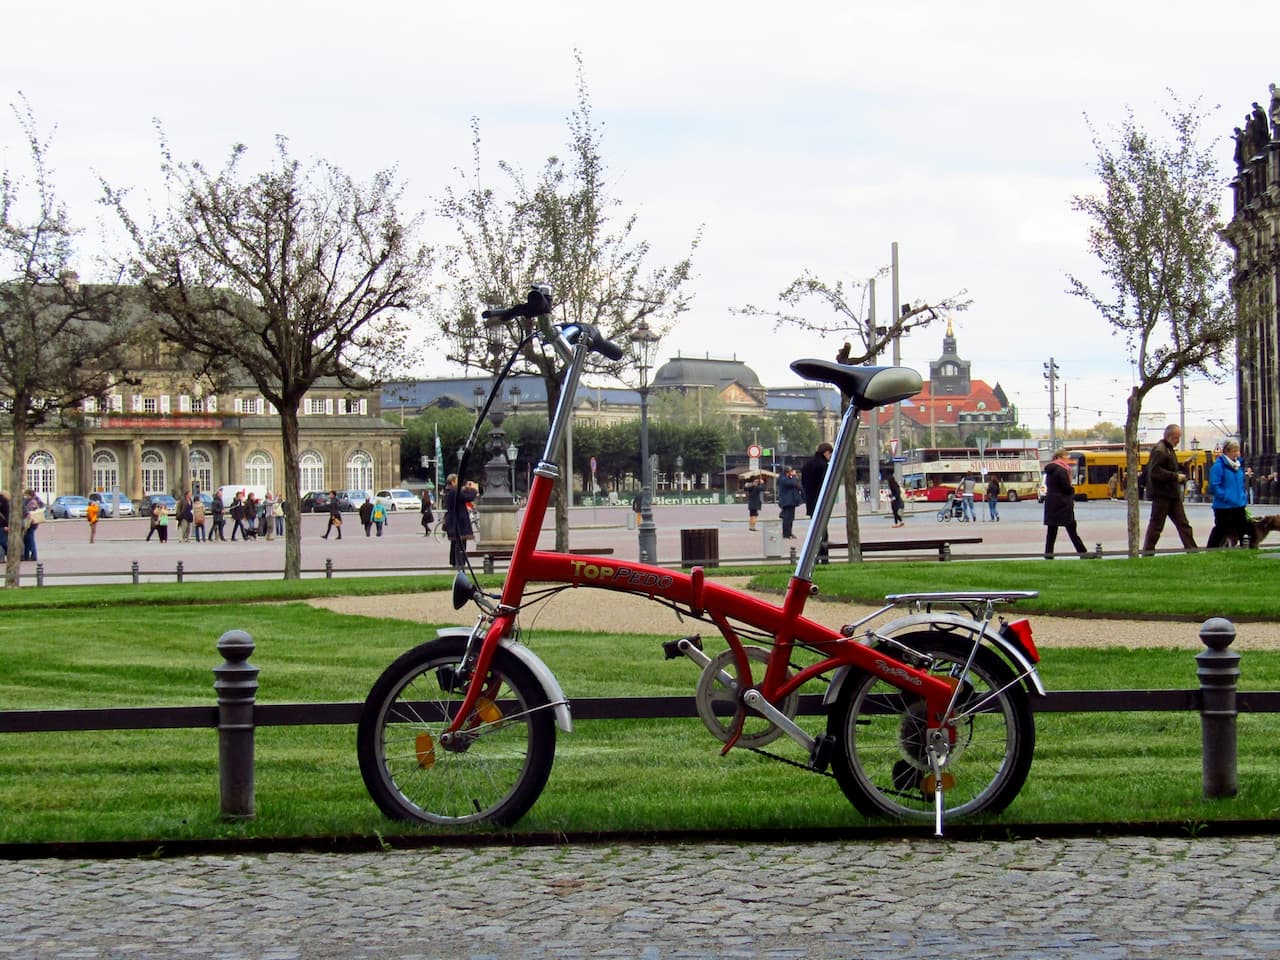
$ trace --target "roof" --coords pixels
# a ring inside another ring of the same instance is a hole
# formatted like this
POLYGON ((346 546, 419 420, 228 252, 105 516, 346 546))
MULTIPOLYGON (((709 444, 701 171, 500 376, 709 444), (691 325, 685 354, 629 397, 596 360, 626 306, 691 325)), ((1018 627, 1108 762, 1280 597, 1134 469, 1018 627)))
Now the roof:
POLYGON ((657 369, 652 386, 657 389, 686 386, 709 386, 721 391, 735 382, 749 392, 762 391, 762 386, 756 373, 743 362, 735 359, 689 358, 678 355, 657 369))

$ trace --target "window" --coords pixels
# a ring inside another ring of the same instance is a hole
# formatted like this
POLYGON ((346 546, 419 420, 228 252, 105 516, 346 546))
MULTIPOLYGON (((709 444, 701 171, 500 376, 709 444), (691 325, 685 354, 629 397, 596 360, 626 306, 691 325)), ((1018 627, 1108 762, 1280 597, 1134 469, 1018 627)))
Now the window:
MULTIPOLYGON (((26 469, 26 485, 35 491, 42 501, 47 504, 53 499, 56 489, 56 464, 52 454, 44 450, 36 450, 28 457, 26 469)), ((15 498, 21 500, 21 491, 15 491, 15 498)))
POLYGON ((245 466, 246 484, 256 486, 262 486, 270 490, 274 490, 273 473, 273 461, 269 454, 261 450, 256 450, 245 459, 245 466))
POLYGON ((88 397, 84 399, 83 407, 84 411, 89 414, 99 413, 100 405, 98 398, 94 397, 88 397))
POLYGON ((190 452, 189 461, 192 484, 198 484, 198 490, 207 492, 213 490, 212 471, 212 457, 207 451, 194 447, 190 452))
POLYGON ((307 398, 304 408, 305 414, 322 415, 325 413, 325 400, 320 398, 307 398))
POLYGON ((94 452, 92 459, 93 489, 108 492, 112 491, 119 487, 119 466, 118 459, 115 453, 108 449, 99 449, 94 452))
POLYGON ((324 469, 324 458, 318 451, 310 450, 301 454, 299 459, 300 481, 300 492, 304 494, 308 492, 325 490, 324 469))
POLYGON ((197 396, 190 398, 190 412, 196 414, 205 413, 205 399, 201 396, 197 396))
POLYGON ((373 463, 372 458, 366 451, 358 450, 349 457, 346 466, 346 488, 370 490, 374 489, 373 463))
POLYGON ((144 495, 168 493, 167 466, 163 454, 156 450, 150 449, 143 452, 141 459, 143 490, 144 495))
POLYGON ((142 412, 152 414, 159 412, 159 406, 157 397, 147 396, 143 398, 142 412))

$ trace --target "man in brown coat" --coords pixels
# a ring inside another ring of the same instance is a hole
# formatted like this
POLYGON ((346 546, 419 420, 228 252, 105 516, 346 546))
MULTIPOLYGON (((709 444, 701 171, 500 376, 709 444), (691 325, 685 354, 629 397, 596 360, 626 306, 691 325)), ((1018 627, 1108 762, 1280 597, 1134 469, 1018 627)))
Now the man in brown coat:
POLYGON ((1194 550, 1196 546, 1191 526, 1186 516, 1183 503, 1183 494, 1186 477, 1178 460, 1176 448, 1182 436, 1180 426, 1171 423, 1165 429, 1162 439, 1153 447, 1149 457, 1147 490, 1151 501, 1151 510, 1142 548, 1142 554, 1152 554, 1164 528, 1166 518, 1172 521, 1185 549, 1194 550))

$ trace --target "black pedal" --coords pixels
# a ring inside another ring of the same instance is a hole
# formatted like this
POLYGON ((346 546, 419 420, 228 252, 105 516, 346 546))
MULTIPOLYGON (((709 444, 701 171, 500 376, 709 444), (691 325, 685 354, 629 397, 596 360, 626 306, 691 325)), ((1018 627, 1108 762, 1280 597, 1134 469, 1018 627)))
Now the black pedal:
POLYGON ((829 768, 836 745, 836 738, 828 733, 817 737, 810 758, 810 768, 818 772, 824 772, 829 768))
POLYGON ((703 647, 700 635, 691 636, 663 642, 664 658, 668 660, 680 658, 684 655, 679 646, 682 642, 687 641, 697 649, 702 651, 703 647))

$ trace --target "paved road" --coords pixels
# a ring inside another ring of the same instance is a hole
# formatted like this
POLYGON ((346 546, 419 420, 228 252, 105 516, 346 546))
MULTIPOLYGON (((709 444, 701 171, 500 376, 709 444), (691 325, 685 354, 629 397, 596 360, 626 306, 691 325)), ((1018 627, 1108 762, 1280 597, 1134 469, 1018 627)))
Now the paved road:
MULTIPOLYGON (((138 561, 141 581, 175 580, 177 563, 181 560, 186 577, 283 570, 283 541, 191 543, 147 541, 145 519, 103 520, 95 545, 87 544, 87 524, 76 519, 44 523, 38 534, 39 556, 47 584, 78 582, 95 574, 111 573, 113 582, 128 582, 132 562, 138 561)), ((365 537, 354 519, 346 526, 343 539, 321 540, 326 518, 320 514, 304 516, 303 567, 318 576, 330 560, 337 575, 350 571, 445 569, 448 544, 423 537, 415 515, 393 514, 383 537, 365 537)), ((955 557, 982 555, 1041 555, 1043 548, 1042 508, 1034 502, 1000 505, 1001 521, 964 524, 957 521, 937 522, 934 510, 918 509, 903 528, 893 529, 887 513, 861 513, 860 528, 864 540, 900 540, 925 537, 981 537, 983 542, 955 547, 955 557)), ((764 559, 764 533, 749 531, 745 505, 709 505, 656 508, 659 561, 673 563, 680 560, 680 530, 690 528, 716 529, 722 559, 764 559)), ((571 545, 576 549, 611 548, 619 558, 638 557, 637 533, 627 528, 627 508, 583 507, 571 512, 571 545)), ((1101 542, 1104 551, 1124 552, 1125 542, 1123 503, 1094 502, 1076 505, 1081 534, 1090 548, 1101 542)), ((1206 539, 1213 522, 1208 505, 1192 504, 1187 509, 1200 542, 1206 539)), ((35 564, 25 563, 22 573, 26 586, 36 581, 35 564)), ((1160 546, 1171 550, 1178 545, 1176 534, 1168 528, 1160 546)), ((541 544, 554 546, 554 531, 544 528, 541 544)), ((1070 556, 1070 543, 1059 537, 1058 555, 1070 556)), ((773 520, 777 510, 767 504, 761 517, 773 520)), ((911 555, 927 560, 937 554, 922 551, 911 555)), ((803 535, 807 520, 797 521, 797 533, 803 535)), ((831 528, 841 530, 842 517, 831 528)))
POLYGON ((427 958, 508 958, 666 960, 681 958, 847 958, 897 960, 948 958, 1260 958, 1280 956, 1280 872, 1275 839, 1155 839, 1141 837, 1007 842, 896 841, 750 845, 580 846, 419 850, 370 854, 285 854, 122 861, 34 860, 4 864, 0 878, 0 958, 204 958, 272 960, 427 958))

